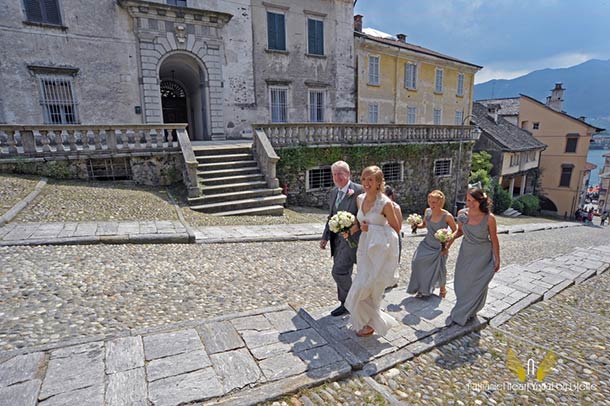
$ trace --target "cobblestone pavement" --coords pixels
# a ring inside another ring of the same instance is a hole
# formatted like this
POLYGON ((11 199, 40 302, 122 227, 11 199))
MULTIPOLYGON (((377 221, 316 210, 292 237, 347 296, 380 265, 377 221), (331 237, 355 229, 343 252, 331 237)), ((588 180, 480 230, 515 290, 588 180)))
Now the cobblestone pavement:
POLYGON ((610 405, 610 364, 608 342, 610 331, 610 317, 598 312, 607 309, 610 293, 610 273, 607 272, 580 285, 569 288, 549 300, 532 305, 501 326, 470 333, 377 375, 373 379, 356 376, 306 390, 263 404, 268 406, 381 405, 403 404, 410 405, 610 405), (513 351, 526 369, 529 358, 533 360, 537 369, 550 350, 557 354, 557 361, 541 383, 530 375, 523 383, 506 366, 508 349, 513 351))
POLYGON ((40 179, 39 177, 27 176, 20 176, 0 174, 0 215, 4 214, 21 200, 34 190, 36 185, 40 179))
POLYGON ((49 182, 38 197, 14 219, 14 222, 23 223, 96 221, 165 220, 178 220, 174 206, 170 203, 167 195, 164 191, 137 185, 131 182, 113 182, 112 184, 101 182, 60 181, 54 180, 49 182))
MULTIPOLYGON (((336 303, 335 286, 330 274, 332 264, 328 251, 322 252, 315 241, 299 242, 184 245, 120 245, 0 247, 0 349, 6 350, 53 342, 63 339, 99 334, 110 334, 130 328, 159 326, 167 323, 201 319, 278 304, 293 303, 309 307, 328 306, 336 303)), ((569 252, 576 246, 585 247, 606 243, 608 235, 608 229, 587 227, 517 234, 500 235, 503 264, 524 264, 540 258, 569 252)), ((406 237, 401 260, 401 284, 405 286, 410 274, 410 259, 420 239, 406 237)), ((457 243, 450 254, 448 264, 448 278, 452 279, 457 249, 457 243)))

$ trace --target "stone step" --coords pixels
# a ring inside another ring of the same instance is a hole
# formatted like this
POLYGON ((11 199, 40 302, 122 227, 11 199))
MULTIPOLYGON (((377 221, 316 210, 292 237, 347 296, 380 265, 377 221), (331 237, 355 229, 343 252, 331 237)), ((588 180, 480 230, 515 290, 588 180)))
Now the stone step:
POLYGON ((190 206, 191 209, 208 213, 213 213, 237 211, 253 208, 260 207, 278 205, 283 205, 287 196, 281 195, 259 197, 247 199, 231 201, 225 201, 221 202, 197 205, 190 206))
POLYGON ((226 216, 249 215, 270 215, 279 216, 283 215, 284 207, 280 205, 273 205, 271 206, 259 207, 246 209, 229 211, 223 212, 211 213, 211 215, 216 216, 226 216))
POLYGON ((196 157, 199 156, 212 156, 217 155, 240 154, 252 154, 252 146, 236 145, 223 145, 221 146, 212 146, 208 147, 200 146, 193 146, 193 151, 196 157))
POLYGON ((250 161, 254 159, 252 153, 238 153, 236 154, 214 155, 204 155, 196 156, 197 161, 201 164, 207 163, 220 162, 229 162, 246 161, 250 161))
POLYGON ((231 176, 224 176, 212 178, 199 179, 202 186, 202 190, 204 190, 209 186, 223 185, 229 188, 230 184, 247 182, 260 181, 264 181, 264 175, 259 173, 255 174, 247 174, 231 176))
POLYGON ((512 208, 507 208, 502 214, 502 215, 510 217, 517 217, 521 215, 522 213, 518 212, 520 211, 515 210, 512 208))
POLYGON ((236 168, 253 167, 257 167, 257 162, 253 160, 244 160, 242 161, 235 161, 219 162, 203 163, 199 163, 197 167, 199 171, 205 172, 206 171, 220 170, 236 168))
POLYGON ((225 202, 261 197, 279 195, 281 194, 282 190, 281 188, 266 188, 262 189, 243 190, 225 193, 209 194, 205 194, 204 196, 188 199, 189 205, 201 205, 210 203, 225 202))
POLYGON ((198 177, 203 178, 211 178, 215 178, 227 176, 227 177, 232 176, 252 174, 260 174, 260 169, 256 166, 248 166, 250 167, 238 168, 226 169, 198 171, 197 172, 198 177))
POLYGON ((244 190, 260 189, 268 187, 267 186, 266 182, 263 180, 261 181, 243 182, 227 184, 223 183, 215 185, 206 185, 201 187, 201 190, 204 195, 208 195, 221 193, 226 192, 234 192, 244 190))

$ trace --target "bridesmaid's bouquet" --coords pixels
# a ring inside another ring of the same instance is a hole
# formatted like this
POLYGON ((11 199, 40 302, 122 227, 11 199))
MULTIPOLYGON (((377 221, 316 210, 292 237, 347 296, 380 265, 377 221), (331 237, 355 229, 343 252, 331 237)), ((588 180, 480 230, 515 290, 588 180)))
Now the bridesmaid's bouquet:
POLYGON ((411 225, 412 233, 414 235, 417 231, 417 226, 423 222, 422 217, 418 214, 412 213, 414 214, 410 214, 407 218, 407 223, 411 225))
POLYGON ((346 239, 350 247, 354 248, 358 245, 349 239, 349 232, 351 227, 355 224, 356 220, 355 216, 351 213, 346 211, 340 211, 334 215, 330 218, 328 222, 330 231, 337 233, 342 233, 346 239))
POLYGON ((451 240, 453 235, 451 230, 447 228, 440 228, 434 235, 435 239, 439 240, 441 244, 442 250, 444 250, 448 241, 451 240))

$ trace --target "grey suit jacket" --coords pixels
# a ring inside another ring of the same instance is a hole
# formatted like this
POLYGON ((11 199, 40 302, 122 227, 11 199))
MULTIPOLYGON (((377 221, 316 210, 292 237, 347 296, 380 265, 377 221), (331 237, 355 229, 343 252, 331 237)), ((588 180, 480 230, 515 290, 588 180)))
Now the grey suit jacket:
MULTIPOLYGON (((328 221, 331 217, 339 211, 348 211, 356 216, 358 211, 357 204, 357 196, 361 194, 363 190, 361 185, 350 181, 348 184, 348 189, 353 189, 354 191, 353 195, 346 194, 338 207, 335 207, 335 203, 338 191, 338 187, 334 187, 331 190, 329 200, 329 214, 323 234, 323 239, 330 241, 331 249, 331 256, 334 255, 335 249, 335 244, 340 243, 347 243, 343 241, 343 237, 330 231, 328 221), (338 236, 341 240, 337 238, 338 236)), ((354 241, 359 241, 360 231, 351 237, 354 241)))

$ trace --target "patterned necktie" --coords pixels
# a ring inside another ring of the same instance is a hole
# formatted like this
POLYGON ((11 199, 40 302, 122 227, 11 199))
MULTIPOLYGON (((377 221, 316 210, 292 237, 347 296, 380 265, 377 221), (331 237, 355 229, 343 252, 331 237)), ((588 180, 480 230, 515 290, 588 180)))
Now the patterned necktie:
POLYGON ((343 199, 345 192, 342 191, 338 191, 337 197, 335 202, 335 206, 337 209, 343 199))

